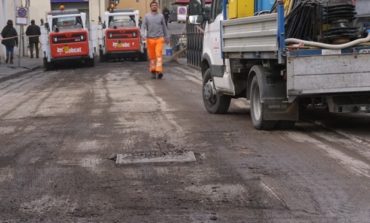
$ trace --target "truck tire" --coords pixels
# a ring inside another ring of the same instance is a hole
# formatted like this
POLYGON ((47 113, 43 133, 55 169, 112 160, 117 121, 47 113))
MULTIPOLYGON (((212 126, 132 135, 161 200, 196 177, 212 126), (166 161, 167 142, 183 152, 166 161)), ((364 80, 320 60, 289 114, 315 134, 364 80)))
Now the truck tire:
POLYGON ((94 58, 91 58, 86 60, 86 65, 89 67, 94 67, 95 66, 95 62, 94 58))
POLYGON ((105 62, 106 61, 106 57, 101 49, 100 51, 99 49, 99 61, 101 62, 105 62))
POLYGON ((140 54, 140 59, 139 57, 140 61, 148 61, 147 49, 144 49, 144 52, 140 54))
POLYGON ((43 66, 46 71, 51 70, 53 68, 53 64, 50 62, 48 62, 46 58, 43 58, 43 66))
POLYGON ((208 68, 205 72, 204 74, 202 91, 203 99, 204 104, 207 111, 212 114, 222 114, 227 113, 228 110, 230 105, 231 100, 230 96, 220 94, 216 92, 213 81, 213 78, 211 74, 210 68, 208 68))
MULTIPOLYGON (((261 91, 258 82, 257 73, 253 78, 250 87, 250 112, 252 123, 255 128, 259 130, 269 130, 274 128, 277 122, 277 121, 264 120, 263 118, 264 110, 261 98, 261 91)), ((260 69, 256 69, 257 72, 260 69)))

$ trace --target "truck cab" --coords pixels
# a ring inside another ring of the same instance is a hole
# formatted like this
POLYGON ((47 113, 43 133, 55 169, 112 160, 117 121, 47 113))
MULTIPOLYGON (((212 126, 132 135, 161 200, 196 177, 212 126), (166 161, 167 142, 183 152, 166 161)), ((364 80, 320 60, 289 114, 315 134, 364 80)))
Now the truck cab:
POLYGON ((229 73, 225 70, 230 68, 225 65, 225 59, 222 52, 221 23, 224 19, 224 0, 213 0, 208 10, 206 10, 206 2, 194 0, 190 2, 189 11, 189 22, 193 24, 198 24, 205 23, 204 27, 203 44, 201 63, 201 68, 203 80, 203 98, 204 104, 208 112, 217 114, 222 113, 226 113, 230 104, 231 98, 235 96, 235 88, 229 73))
POLYGON ((44 66, 47 70, 52 67, 54 63, 61 63, 73 60, 78 61, 82 61, 90 66, 94 66, 94 51, 89 31, 86 26, 86 13, 81 13, 77 10, 56 10, 47 14, 47 27, 42 30, 41 42, 43 47, 44 61, 44 66))
POLYGON ((99 33, 99 48, 100 60, 104 61, 111 58, 131 58, 138 59, 142 61, 147 61, 146 48, 145 41, 142 40, 140 32, 139 19, 139 11, 130 9, 124 10, 116 10, 116 9, 110 12, 106 12, 104 16, 104 20, 99 33))

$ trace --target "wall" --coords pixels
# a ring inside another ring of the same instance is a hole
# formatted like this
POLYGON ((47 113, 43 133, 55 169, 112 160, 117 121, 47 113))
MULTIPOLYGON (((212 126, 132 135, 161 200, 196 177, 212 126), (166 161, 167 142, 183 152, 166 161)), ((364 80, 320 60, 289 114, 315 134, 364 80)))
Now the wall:
POLYGON ((139 10, 141 18, 142 17, 144 17, 146 13, 148 13, 150 10, 149 3, 150 5, 151 0, 125 0, 123 1, 121 0, 118 6, 116 7, 119 9, 125 9, 129 8, 137 10, 139 10))
MULTIPOLYGON (((29 16, 30 20, 34 19, 37 25, 40 25, 40 18, 45 20, 46 14, 52 10, 51 0, 30 0, 29 16)), ((103 15, 107 7, 109 0, 89 0, 84 7, 89 11, 88 16, 89 14, 89 22, 92 24, 98 24, 98 18, 103 15)), ((15 5, 20 5, 20 0, 0 0, 0 32, 5 25, 7 20, 11 19, 15 22, 15 5)), ((0 44, 0 60, 2 63, 5 55, 5 51, 4 47, 0 44)), ((60 4, 53 4, 54 9, 58 9, 60 4)), ((15 26, 18 32, 19 34, 19 26, 15 26)), ((68 3, 64 3, 64 5, 68 6, 68 3)), ((127 0, 121 0, 122 2, 127 0)))
POLYGON ((90 22, 93 24, 98 24, 98 20, 99 16, 102 17, 103 17, 104 13, 106 9, 106 0, 91 0, 89 1, 90 15, 90 22))
MULTIPOLYGON (((82 12, 86 13, 88 17, 88 26, 91 22, 91 24, 97 24, 99 16, 105 15, 104 14, 104 12, 106 8, 106 0, 88 0, 90 1, 82 2, 73 2, 59 3, 55 3, 51 4, 51 8, 54 10, 58 10, 60 5, 63 4, 65 7, 65 9, 78 9, 82 12)), ((49 6, 50 4, 50 0, 49 1, 49 6)))
MULTIPOLYGON (((5 0, 0 0, 0 33, 3 28, 5 24, 6 19, 5 14, 5 7, 4 9, 5 4, 5 0)), ((4 63, 4 49, 2 48, 4 48, 0 43, 0 63, 4 63)))
POLYGON ((175 0, 161 0, 159 1, 161 4, 161 9, 164 9, 162 8, 167 7, 169 9, 170 9, 173 2, 175 2, 175 0))
POLYGON ((43 19, 45 22, 46 14, 46 13, 50 11, 51 9, 50 4, 50 0, 32 0, 30 1, 29 16, 30 20, 35 20, 36 24, 39 25, 40 25, 40 19, 43 19))
MULTIPOLYGON (((0 33, 6 24, 7 20, 11 19, 11 20, 15 21, 15 4, 19 3, 18 2, 17 0, 12 1, 6 0, 0 0, 0 33)), ((4 48, 2 44, 0 44, 0 59, 2 63, 4 62, 5 52, 5 46, 4 48)), ((19 26, 15 26, 15 27, 19 34, 19 26)), ((18 51, 16 50, 15 54, 17 54, 18 51)))

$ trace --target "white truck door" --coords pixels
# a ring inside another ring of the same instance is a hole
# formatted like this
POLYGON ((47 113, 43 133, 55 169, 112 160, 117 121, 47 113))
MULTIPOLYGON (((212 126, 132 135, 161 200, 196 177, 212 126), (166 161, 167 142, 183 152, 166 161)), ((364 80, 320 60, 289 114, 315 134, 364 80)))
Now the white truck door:
POLYGON ((222 55, 222 51, 221 28, 221 21, 223 21, 223 0, 214 0, 212 4, 211 13, 211 17, 205 28, 204 41, 203 55, 207 55, 210 59, 210 63, 211 72, 213 76, 214 84, 217 91, 220 92, 231 95, 235 95, 235 89, 230 70, 230 64, 228 59, 223 60, 222 55))
POLYGON ((222 1, 223 0, 215 0, 212 5, 210 19, 205 26, 204 39, 203 55, 206 55, 210 60, 210 66, 223 66, 223 61, 221 51, 221 42, 220 27, 220 23, 223 18, 221 5, 222 1))

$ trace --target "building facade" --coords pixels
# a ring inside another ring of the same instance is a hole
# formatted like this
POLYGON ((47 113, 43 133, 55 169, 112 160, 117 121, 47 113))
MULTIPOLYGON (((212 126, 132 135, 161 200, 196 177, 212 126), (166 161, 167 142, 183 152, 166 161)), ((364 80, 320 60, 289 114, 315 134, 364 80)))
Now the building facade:
MULTIPOLYGON (((57 10, 62 4, 65 9, 78 9, 83 12, 87 13, 88 23, 89 25, 94 24, 98 24, 99 16, 103 16, 105 11, 106 11, 109 0, 0 0, 0 30, 5 26, 8 19, 15 21, 16 19, 16 7, 23 5, 25 7, 27 3, 29 4, 28 17, 28 22, 29 24, 31 19, 35 20, 37 25, 41 24, 40 20, 43 19, 45 22, 46 14, 52 10, 57 10)), ((4 58, 5 52, 4 47, 0 46, 0 58, 4 58)), ((14 26, 20 34, 20 26, 16 25, 14 26)))
MULTIPOLYGON (((129 9, 127 8, 135 9, 139 10, 140 14, 140 16, 144 17, 145 14, 149 12, 150 12, 150 3, 154 0, 120 0, 118 5, 117 6, 118 9, 129 9)), ((172 3, 176 1, 174 0, 156 0, 156 2, 158 2, 160 6, 159 8, 161 12, 164 7, 170 8, 172 3)))
POLYGON ((29 14, 29 19, 31 20, 35 20, 36 24, 38 25, 42 24, 40 22, 41 19, 45 20, 46 14, 48 12, 51 10, 50 4, 50 0, 32 0, 30 1, 29 14))
POLYGON ((99 20, 100 19, 98 18, 103 16, 109 1, 107 0, 49 0, 49 4, 52 10, 58 10, 61 5, 63 5, 65 9, 77 9, 82 12, 85 12, 87 15, 89 25, 90 24, 97 24, 99 20))
MULTIPOLYGON (((98 18, 103 15, 107 7, 109 0, 29 0, 29 20, 34 19, 36 22, 36 24, 40 24, 40 20, 46 18, 46 14, 52 10, 58 10, 61 5, 63 5, 65 9, 77 9, 83 12, 87 13, 89 22, 98 22, 98 18)), ((0 0, 0 26, 3 27, 8 19, 15 20, 15 15, 16 7, 22 5, 22 3, 24 7, 27 0, 0 0)))
MULTIPOLYGON (((43 19, 45 22, 46 14, 52 10, 58 10, 61 5, 63 5, 65 9, 77 9, 87 14, 88 21, 88 25, 98 24, 99 20, 99 17, 103 17, 105 11, 107 10, 111 3, 116 1, 118 2, 117 9, 127 9, 129 8, 139 10, 141 16, 143 17, 146 13, 150 12, 150 3, 152 0, 104 0, 0 0, 0 28, 2 29, 5 25, 8 19, 16 20, 16 10, 17 6, 25 5, 29 2, 28 19, 28 23, 31 19, 35 20, 37 25, 41 24, 40 20, 43 19)), ((156 0, 160 6, 160 12, 165 7, 170 8, 171 4, 177 0, 156 0)), ((0 46, 0 57, 3 58, 5 54, 4 47, 0 46)), ((20 26, 15 25, 16 30, 20 33, 20 26)))
MULTIPOLYGON (((15 20, 15 14, 16 6, 18 2, 16 0, 14 1, 4 0, 0 0, 0 33, 6 24, 8 19, 15 20)), ((2 64, 4 62, 5 52, 5 48, 1 43, 0 46, 0 60, 2 64)), ((19 27, 16 27, 18 32, 19 32, 19 27)))

